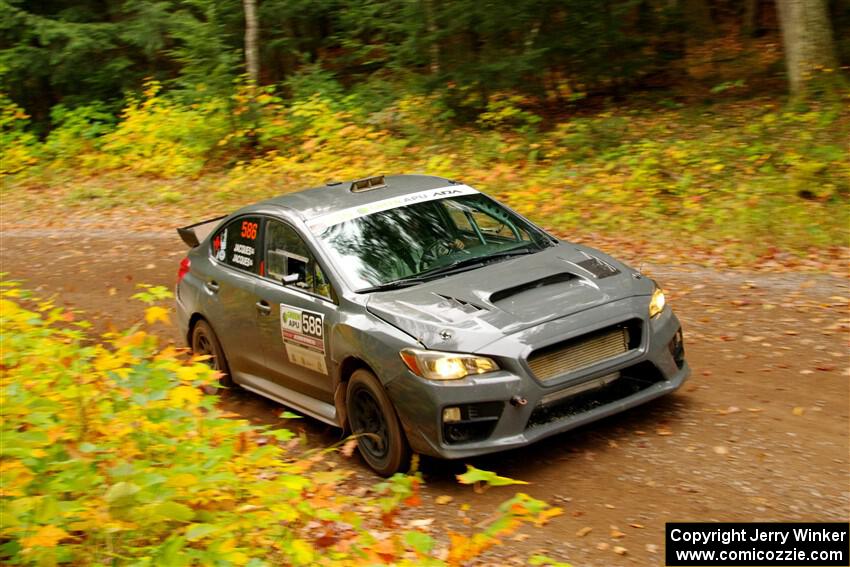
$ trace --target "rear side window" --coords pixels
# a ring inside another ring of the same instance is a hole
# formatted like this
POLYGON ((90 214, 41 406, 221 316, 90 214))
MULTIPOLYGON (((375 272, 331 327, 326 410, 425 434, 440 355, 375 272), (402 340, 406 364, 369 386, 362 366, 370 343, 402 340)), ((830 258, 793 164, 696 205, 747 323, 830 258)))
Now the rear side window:
POLYGON ((253 273, 258 273, 260 258, 259 238, 261 233, 262 218, 255 216, 237 218, 226 225, 215 234, 212 240, 212 248, 211 252, 215 259, 235 268, 253 273))

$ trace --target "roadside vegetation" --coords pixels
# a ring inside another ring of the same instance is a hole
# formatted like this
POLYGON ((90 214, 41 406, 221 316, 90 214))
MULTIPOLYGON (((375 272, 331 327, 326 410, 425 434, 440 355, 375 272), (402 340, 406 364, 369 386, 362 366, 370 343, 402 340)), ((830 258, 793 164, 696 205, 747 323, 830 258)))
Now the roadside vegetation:
POLYGON ((260 198, 340 180, 396 173, 429 173, 459 179, 493 194, 561 236, 612 244, 629 259, 648 256, 703 263, 832 269, 846 259, 850 243, 850 95, 846 73, 850 59, 850 10, 836 0, 663 0, 617 0, 601 4, 584 0, 519 0, 514 2, 354 0, 212 0, 98 3, 87 0, 52 0, 36 5, 12 1, 0 4, 0 171, 5 227, 60 226, 97 216, 107 226, 160 230, 207 213, 221 214, 260 198))
POLYGON ((327 82, 314 95, 287 101, 267 89, 252 95, 247 87, 232 95, 189 104, 150 81, 140 95, 130 98, 118 118, 93 106, 54 109, 54 129, 42 141, 30 132, 26 113, 6 98, 3 103, 3 205, 23 211, 55 206, 57 211, 73 206, 82 211, 152 208, 160 218, 176 218, 185 210, 223 212, 256 199, 318 185, 332 179, 350 179, 378 173, 420 172, 460 179, 506 201, 518 211, 558 233, 580 239, 598 234, 660 243, 675 242, 678 249, 712 249, 732 265, 778 255, 835 254, 848 243, 848 206, 850 195, 850 98, 791 107, 772 99, 729 100, 685 108, 673 103, 609 107, 605 111, 545 119, 528 109, 527 100, 515 95, 493 95, 474 125, 458 125, 440 96, 408 94, 376 104, 371 94, 344 94, 334 81, 322 74, 310 80, 327 82))
MULTIPOLYGON (((5 564, 32 565, 277 565, 343 565, 362 564, 457 565, 475 557, 524 524, 541 525, 561 511, 520 492, 502 504, 486 522, 461 533, 431 535, 430 520, 416 517, 423 483, 421 474, 397 475, 353 496, 351 473, 327 461, 329 451, 353 451, 354 445, 305 451, 289 429, 256 426, 216 409, 216 396, 202 393, 218 380, 213 371, 199 359, 190 359, 170 346, 162 346, 149 327, 168 320, 168 311, 157 303, 169 295, 163 288, 146 287, 136 297, 150 303, 141 322, 128 330, 92 337, 87 321, 6 281, 0 288, 0 385, 2 389, 0 471, 0 560, 5 564)), ((458 481, 478 487, 519 483, 472 467, 458 481)))

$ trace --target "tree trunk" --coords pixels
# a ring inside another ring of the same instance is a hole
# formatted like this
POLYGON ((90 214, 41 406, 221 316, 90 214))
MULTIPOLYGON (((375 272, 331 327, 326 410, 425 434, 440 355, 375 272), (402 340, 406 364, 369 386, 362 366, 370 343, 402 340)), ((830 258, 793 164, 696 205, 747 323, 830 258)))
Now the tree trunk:
POLYGON ((245 52, 246 66, 249 82, 253 85, 257 85, 259 80, 258 29, 258 21, 256 7, 256 0, 243 0, 243 4, 245 16, 245 52))
POLYGON ((745 4, 742 25, 742 32, 748 37, 754 37, 760 33, 760 10, 761 0, 745 0, 745 4))
POLYGON ((685 17, 690 29, 691 33, 697 37, 704 38, 714 35, 714 25, 710 7, 706 0, 684 0, 682 7, 685 17))
POLYGON ((425 13, 426 17, 426 26, 429 38, 429 67, 431 74, 435 75, 440 72, 440 52, 439 45, 436 38, 438 27, 436 21, 434 5, 432 0, 424 0, 425 13))
POLYGON ((806 86, 816 72, 821 69, 836 69, 837 64, 827 6, 827 0, 777 0, 777 5, 782 33, 790 90, 793 96, 805 95, 806 86))

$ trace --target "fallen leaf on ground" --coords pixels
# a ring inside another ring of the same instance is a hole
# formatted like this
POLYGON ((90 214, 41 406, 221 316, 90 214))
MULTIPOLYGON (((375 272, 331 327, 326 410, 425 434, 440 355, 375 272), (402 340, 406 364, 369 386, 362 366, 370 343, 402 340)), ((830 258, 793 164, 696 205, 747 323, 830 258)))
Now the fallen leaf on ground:
POLYGON ((797 416, 801 416, 805 413, 805 408, 800 406, 798 406, 793 408, 792 413, 793 415, 797 416))
POLYGON ((453 501, 453 497, 448 495, 441 495, 436 497, 435 502, 436 504, 441 505, 445 505, 450 503, 453 501))
POLYGON ((716 454, 721 455, 725 455, 729 452, 727 447, 723 446, 715 446, 713 450, 716 454))
POLYGON ((615 526, 610 526, 611 531, 610 532, 610 537, 615 539, 619 539, 625 537, 626 535, 625 533, 621 531, 615 526))
POLYGON ((584 537, 589 534, 592 530, 593 528, 588 526, 580 529, 576 532, 576 536, 579 537, 584 537))
POLYGON ((619 555, 625 555, 627 554, 627 550, 625 547, 619 546, 615 546, 613 549, 614 552, 619 555))

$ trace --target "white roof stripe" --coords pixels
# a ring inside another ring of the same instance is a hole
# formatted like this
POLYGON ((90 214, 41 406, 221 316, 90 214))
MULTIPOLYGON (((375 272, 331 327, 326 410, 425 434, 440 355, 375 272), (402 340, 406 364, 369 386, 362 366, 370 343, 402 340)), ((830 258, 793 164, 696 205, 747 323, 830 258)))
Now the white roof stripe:
POLYGON ((348 208, 318 216, 307 222, 308 228, 315 234, 319 234, 329 227, 375 213, 416 203, 466 195, 478 194, 478 191, 466 185, 451 185, 438 188, 385 199, 348 208))

